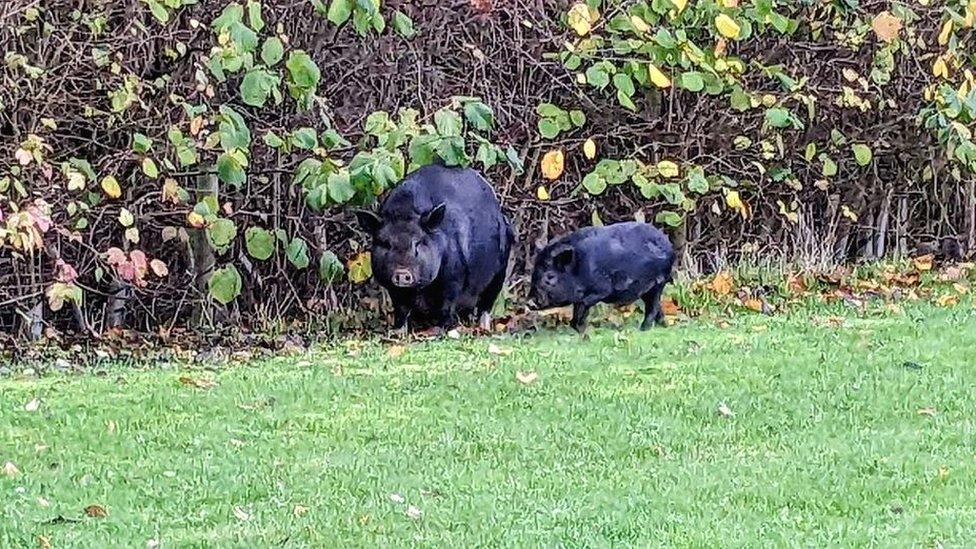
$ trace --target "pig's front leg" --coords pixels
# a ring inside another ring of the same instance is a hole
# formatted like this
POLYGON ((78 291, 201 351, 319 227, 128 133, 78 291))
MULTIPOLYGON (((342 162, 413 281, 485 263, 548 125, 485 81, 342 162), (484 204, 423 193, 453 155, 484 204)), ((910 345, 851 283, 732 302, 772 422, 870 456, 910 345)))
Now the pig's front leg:
POLYGON ((391 300, 393 304, 394 312, 394 320, 392 330, 393 334, 404 335, 408 330, 408 324, 411 310, 412 298, 404 293, 395 293, 391 292, 391 300))
POLYGON ((457 303, 462 292, 460 284, 450 284, 444 288, 443 299, 439 313, 439 327, 446 331, 454 328, 458 325, 457 303))

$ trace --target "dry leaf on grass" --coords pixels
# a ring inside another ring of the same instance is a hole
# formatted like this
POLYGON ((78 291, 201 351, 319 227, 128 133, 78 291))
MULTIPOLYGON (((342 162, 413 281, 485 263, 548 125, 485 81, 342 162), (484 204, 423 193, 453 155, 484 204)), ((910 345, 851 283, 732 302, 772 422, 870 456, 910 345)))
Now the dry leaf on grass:
POLYGON ((497 345, 493 343, 488 345, 488 353, 494 355, 499 355, 506 356, 512 353, 511 349, 502 348, 497 345))
POLYGON ((398 493, 394 493, 389 496, 392 502, 397 504, 401 504, 405 502, 405 497, 398 493))
POLYGON ((872 28, 880 41, 887 42, 892 42, 897 38, 902 28, 902 21, 897 17, 887 11, 882 11, 876 15, 872 22, 872 28))
POLYGON ((24 406, 25 411, 30 412, 35 412, 39 409, 40 405, 40 399, 35 398, 30 401, 24 406))
POLYGON ((406 511, 407 516, 413 519, 420 519, 424 513, 420 509, 415 506, 409 505, 406 511))
POLYGON ((538 380, 539 376, 536 372, 526 372, 518 371, 516 374, 516 379, 521 383, 527 385, 531 384, 538 380))
POLYGON ((250 513, 249 513, 239 506, 234 506, 233 513, 236 518, 241 521, 249 521, 251 517, 250 513))
POLYGON ((108 513, 105 508, 100 505, 88 505, 84 510, 85 515, 92 518, 102 518, 106 517, 108 513))
POLYGON ((735 415, 728 406, 724 402, 719 404, 718 409, 718 413, 724 417, 731 417, 735 415))
POLYGON ((392 345, 387 351, 387 356, 390 358, 396 358, 402 356, 406 351, 406 347, 402 345, 392 345))
POLYGON ((722 271, 715 275, 709 286, 710 288, 716 295, 721 297, 730 294, 733 288, 734 282, 732 275, 726 271, 722 271))
POLYGON ((4 465, 2 471, 5 476, 12 477, 18 475, 20 472, 14 463, 7 461, 4 465))
POLYGON ((300 517, 308 513, 309 508, 299 504, 296 504, 293 509, 293 513, 295 517, 300 517))
POLYGON ((193 387, 201 389, 209 389, 215 387, 216 383, 212 380, 199 378, 195 378, 187 376, 181 376, 178 381, 183 385, 189 387, 193 387))
POLYGON ((918 409, 917 413, 920 415, 928 416, 929 417, 933 417, 937 414, 935 409, 930 407, 925 407, 927 408, 922 408, 918 409))

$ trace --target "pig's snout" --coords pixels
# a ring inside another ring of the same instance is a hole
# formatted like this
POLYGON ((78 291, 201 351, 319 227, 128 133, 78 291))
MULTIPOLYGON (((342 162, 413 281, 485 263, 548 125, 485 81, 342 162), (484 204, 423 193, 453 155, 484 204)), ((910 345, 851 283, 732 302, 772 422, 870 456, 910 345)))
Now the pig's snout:
POLYGON ((392 275, 392 281, 396 286, 404 288, 412 286, 415 282, 415 278, 413 274, 410 270, 403 268, 397 268, 392 275))

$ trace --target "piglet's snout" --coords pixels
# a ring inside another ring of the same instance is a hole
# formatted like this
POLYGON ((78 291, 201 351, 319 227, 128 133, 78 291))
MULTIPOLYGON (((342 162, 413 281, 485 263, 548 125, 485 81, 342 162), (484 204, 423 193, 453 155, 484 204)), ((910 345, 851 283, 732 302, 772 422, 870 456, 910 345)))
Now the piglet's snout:
POLYGON ((408 269, 398 268, 392 273, 392 282, 399 287, 408 287, 414 284, 415 280, 414 275, 408 269))

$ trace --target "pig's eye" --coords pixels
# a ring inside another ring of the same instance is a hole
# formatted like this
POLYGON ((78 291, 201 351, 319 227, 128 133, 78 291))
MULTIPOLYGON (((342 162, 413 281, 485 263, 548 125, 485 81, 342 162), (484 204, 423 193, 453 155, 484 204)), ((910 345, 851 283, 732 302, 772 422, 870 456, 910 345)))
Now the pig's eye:
POLYGON ((416 255, 418 251, 418 243, 414 241, 415 242, 411 242, 411 249, 412 253, 416 255))
POLYGON ((544 282, 547 284, 551 285, 556 283, 557 278, 555 274, 550 272, 551 273, 547 273, 544 277, 544 282))

